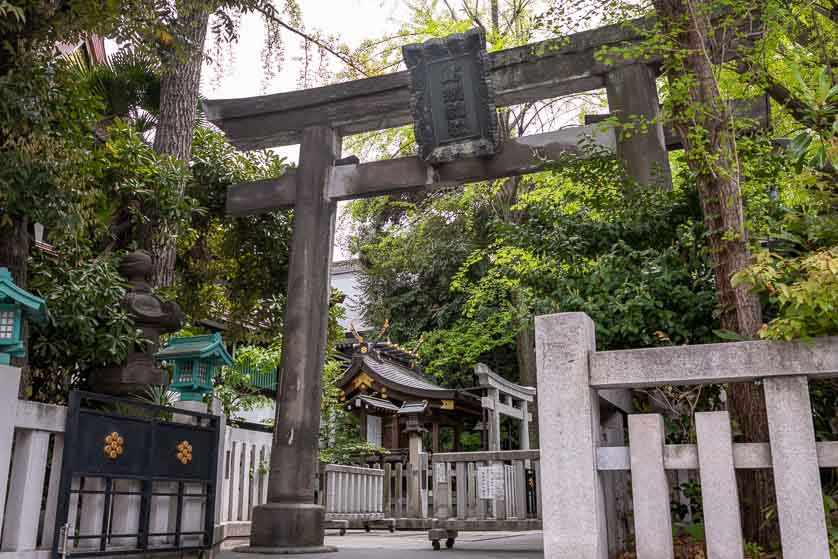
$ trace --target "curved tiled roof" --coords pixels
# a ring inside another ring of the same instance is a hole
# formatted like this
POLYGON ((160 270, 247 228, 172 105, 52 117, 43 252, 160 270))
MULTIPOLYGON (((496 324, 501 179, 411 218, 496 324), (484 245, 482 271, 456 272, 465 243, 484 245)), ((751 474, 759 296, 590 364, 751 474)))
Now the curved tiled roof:
POLYGON ((404 386, 422 390, 449 392, 451 390, 442 387, 433 382, 427 377, 419 372, 391 362, 385 361, 379 361, 368 355, 363 356, 363 364, 365 368, 383 378, 404 386))
POLYGON ((371 406, 387 411, 395 412, 399 412, 399 407, 387 400, 366 395, 359 395, 346 403, 349 407, 353 406, 355 401, 360 401, 371 406))

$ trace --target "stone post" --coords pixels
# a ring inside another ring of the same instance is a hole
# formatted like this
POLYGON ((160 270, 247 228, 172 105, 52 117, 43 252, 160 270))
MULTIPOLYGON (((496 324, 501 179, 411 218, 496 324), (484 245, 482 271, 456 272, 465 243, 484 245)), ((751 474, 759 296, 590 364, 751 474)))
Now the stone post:
POLYGON ((602 479, 597 469, 597 449, 600 439, 599 401, 595 390, 590 388, 589 354, 595 350, 595 329, 593 321, 584 313, 561 313, 536 317, 535 321, 538 388, 540 392, 538 411, 539 415, 541 451, 541 477, 544 538, 544 556, 551 559, 606 559, 608 548, 602 479))
POLYGON ((662 123, 660 121, 660 109, 654 72, 647 64, 635 64, 617 68, 606 74, 606 89, 610 113, 618 118, 621 123, 631 122, 639 117, 644 119, 649 125, 648 131, 642 132, 638 126, 628 131, 617 130, 617 155, 625 164, 628 174, 643 185, 654 184, 667 190, 672 189, 672 180, 662 123), (631 137, 624 137, 624 132, 630 133, 631 137))
POLYGON ((405 430, 408 434, 409 438, 409 458, 408 503, 409 503, 408 514, 413 518, 422 518, 424 515, 422 503, 422 493, 421 489, 423 434, 426 430, 419 423, 419 417, 411 414, 408 418, 408 424, 405 430))
POLYGON ((252 551, 278 552, 323 550, 325 508, 314 503, 320 418, 322 375, 328 326, 329 283, 336 205, 328 196, 328 185, 332 169, 340 151, 340 137, 333 129, 323 126, 313 126, 303 130, 297 179, 294 224, 290 254, 289 281, 279 377, 276 427, 272 449, 267 503, 253 508, 251 546, 252 551))
POLYGON ((817 451, 808 381, 804 375, 763 379, 765 397, 781 539, 784 556, 790 559, 827 559, 830 555, 822 489, 820 480, 817 451))
POLYGON ((530 448, 529 423, 530 424, 529 410, 527 401, 522 400, 521 405, 522 418, 519 427, 519 446, 520 450, 529 450, 530 448))
POLYGON ((490 387, 487 391, 487 396, 492 405, 488 410, 488 451, 497 451, 501 450, 501 435, 500 414, 497 409, 497 405, 499 401, 499 397, 498 390, 490 387))

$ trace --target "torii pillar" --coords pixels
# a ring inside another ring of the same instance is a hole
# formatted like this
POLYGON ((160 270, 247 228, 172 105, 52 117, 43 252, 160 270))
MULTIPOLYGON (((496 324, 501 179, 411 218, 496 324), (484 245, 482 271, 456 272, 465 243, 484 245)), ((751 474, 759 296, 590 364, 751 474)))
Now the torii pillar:
POLYGON ((335 160, 339 157, 341 138, 331 127, 313 126, 303 130, 300 151, 300 164, 297 172, 295 212, 290 257, 288 291, 278 384, 278 402, 275 433, 271 455, 267 503, 253 508, 250 547, 248 551, 270 553, 312 553, 336 550, 324 546, 324 507, 315 504, 315 479, 320 421, 322 377, 327 338, 329 311, 330 269, 337 203, 328 196, 328 183, 335 160))

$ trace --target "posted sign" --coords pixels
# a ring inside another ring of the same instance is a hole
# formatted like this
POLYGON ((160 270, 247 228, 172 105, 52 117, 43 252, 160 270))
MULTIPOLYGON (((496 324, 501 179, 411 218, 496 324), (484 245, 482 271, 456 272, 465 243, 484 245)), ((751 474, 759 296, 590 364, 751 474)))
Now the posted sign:
POLYGON ((505 473, 503 464, 495 464, 490 466, 479 466, 477 469, 477 480, 478 498, 483 499, 493 499, 504 498, 505 494, 505 473))

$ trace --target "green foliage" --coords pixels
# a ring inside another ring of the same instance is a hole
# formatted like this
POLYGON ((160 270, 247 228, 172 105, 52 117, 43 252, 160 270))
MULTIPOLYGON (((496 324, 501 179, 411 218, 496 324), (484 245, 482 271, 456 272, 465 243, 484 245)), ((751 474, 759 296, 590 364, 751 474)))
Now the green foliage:
POLYGON ((115 257, 81 259, 73 264, 69 259, 56 262, 44 257, 34 260, 29 289, 45 299, 50 318, 43 324, 33 324, 29 345, 32 382, 28 396, 33 400, 55 403, 63 402, 70 388, 85 388, 91 372, 98 368, 116 364, 123 360, 132 347, 143 344, 141 334, 118 302, 125 292, 124 280, 118 275, 115 257))
POLYGON ((640 189, 628 183, 613 155, 588 146, 585 157, 567 157, 557 162, 550 173, 535 177, 512 210, 522 217, 511 221, 492 213, 493 185, 471 185, 459 192, 448 192, 417 203, 396 202, 375 208, 370 202, 356 209, 356 219, 363 219, 357 238, 364 266, 363 283, 367 300, 368 321, 381 321, 389 309, 392 335, 401 342, 421 338, 422 365, 442 382, 454 386, 470 384, 472 365, 482 360, 515 379, 515 337, 534 315, 559 311, 586 311, 596 322, 599 347, 603 349, 703 342, 713 340, 715 298, 712 275, 703 245, 703 228, 696 194, 688 183, 671 193, 640 189), (406 217, 389 220, 387 212, 397 204, 406 217), (375 217, 388 221, 387 226, 376 226, 375 217))
POLYGON ((227 418, 234 419, 241 412, 248 411, 268 405, 271 401, 254 382, 251 373, 255 370, 276 370, 280 362, 281 350, 279 341, 267 347, 253 346, 241 346, 236 348, 234 365, 222 367, 215 379, 215 383, 211 395, 221 403, 223 412, 227 418))
POLYGON ((817 85, 811 89, 802 77, 798 68, 793 67, 797 97, 802 105, 797 117, 809 127, 794 137, 789 146, 789 156, 801 166, 806 165, 823 170, 838 167, 838 83, 833 82, 832 73, 825 67, 820 68, 816 75, 817 85))
POLYGON ((838 559, 838 483, 833 483, 833 485, 826 490, 824 496, 824 506, 830 553, 830 559, 838 559))
POLYGON ((410 316, 411 320, 391 320, 390 334, 398 341, 417 339, 422 331, 446 326, 457 313, 462 297, 449 290, 450 279, 480 241, 477 229, 480 209, 470 207, 472 187, 468 187, 464 199, 453 193, 433 195, 418 201, 398 200, 389 202, 385 199, 356 202, 354 206, 356 225, 354 243, 364 267, 360 282, 366 297, 365 320, 371 324, 382 324, 389 317, 410 316))
POLYGON ((137 241, 147 234, 160 239, 177 231, 176 224, 186 221, 197 210, 195 201, 180 193, 180 185, 189 179, 189 170, 185 163, 170 156, 157 153, 142 137, 137 131, 118 118, 108 129, 109 133, 102 160, 105 187, 97 192, 97 211, 100 224, 108 224, 109 228, 105 235, 105 246, 115 245, 122 248, 135 248, 137 241), (149 230, 149 224, 164 223, 170 226, 149 230))
POLYGON ((48 60, 40 52, 26 58, 25 63, 0 75, 0 145, 4 164, 0 169, 0 219, 4 223, 15 215, 26 215, 32 220, 48 225, 59 224, 65 229, 77 229, 85 217, 83 208, 90 200, 99 179, 99 164, 96 158, 96 144, 91 132, 99 114, 100 102, 88 91, 71 80, 65 62, 48 60))
POLYGON ((202 127, 197 127, 193 145, 192 176, 187 193, 203 211, 193 213, 178 237, 178 281, 172 293, 194 321, 204 318, 225 318, 228 322, 228 341, 245 340, 262 343, 271 341, 281 332, 292 220, 292 211, 278 211, 259 216, 236 218, 226 217, 224 208, 227 188, 233 183, 279 177, 290 167, 285 159, 269 151, 238 152, 221 134, 202 127))
POLYGON ((760 329, 760 336, 769 339, 783 339, 806 338, 825 335, 832 335, 838 332, 838 248, 834 247, 808 254, 800 258, 785 258, 767 251, 756 254, 756 262, 734 278, 734 284, 745 283, 754 286, 767 294, 769 304, 776 308, 776 316, 760 329))
POLYGON ((129 119, 134 126, 144 134, 156 126, 156 117, 159 112, 160 102, 160 61, 144 52, 128 48, 123 48, 102 62, 91 63, 81 51, 76 51, 67 57, 73 79, 80 83, 85 84, 104 105, 103 116, 106 121, 115 117, 129 119))
POLYGON ((700 523, 703 521, 703 505, 701 490, 701 483, 695 479, 681 483, 677 488, 678 492, 687 500, 686 504, 679 502, 671 502, 672 511, 675 517, 679 521, 684 521, 688 514, 692 516, 693 521, 700 523))
POLYGON ((746 542, 744 546, 744 550, 746 555, 750 559, 760 559, 762 556, 764 551, 762 547, 758 543, 754 542, 746 542))

